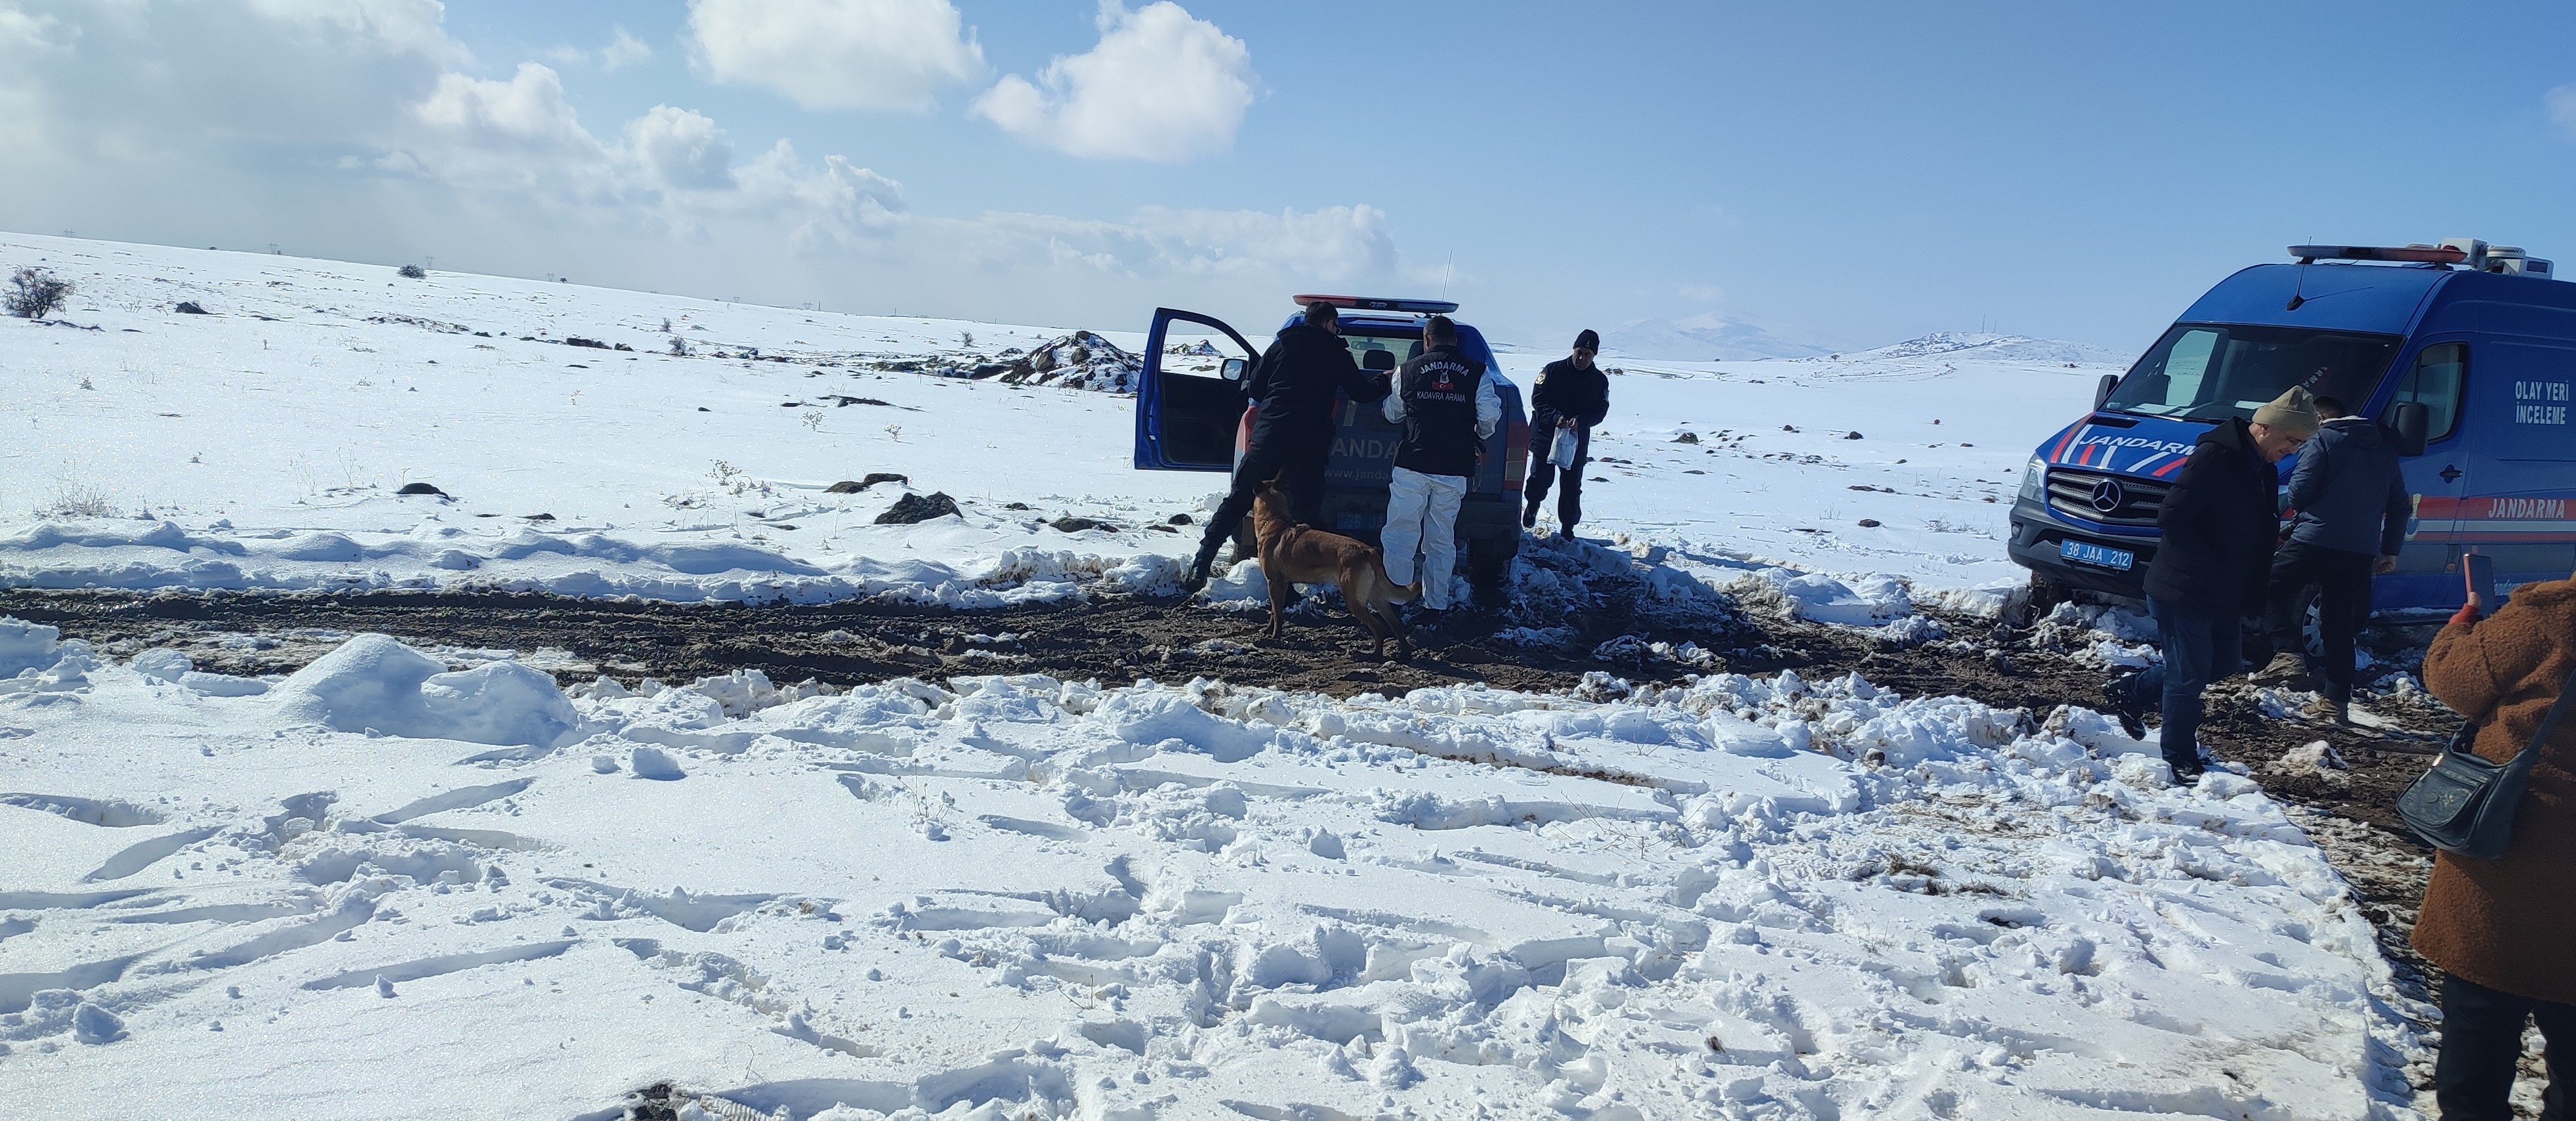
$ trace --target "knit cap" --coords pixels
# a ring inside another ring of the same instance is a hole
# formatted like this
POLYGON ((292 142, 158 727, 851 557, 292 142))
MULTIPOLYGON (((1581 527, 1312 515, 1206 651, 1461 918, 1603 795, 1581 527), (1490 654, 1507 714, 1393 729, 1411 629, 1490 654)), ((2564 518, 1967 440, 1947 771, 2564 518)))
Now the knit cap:
POLYGON ((1598 351, 1600 347, 1600 340, 1597 332, 1590 329, 1584 329, 1578 335, 1571 349, 1598 351))
POLYGON ((2314 403, 2314 394, 2303 386, 2292 386, 2272 401, 2258 408, 2252 418, 2252 422, 2266 425, 2297 436, 2312 437, 2319 431, 2320 422, 2314 403))

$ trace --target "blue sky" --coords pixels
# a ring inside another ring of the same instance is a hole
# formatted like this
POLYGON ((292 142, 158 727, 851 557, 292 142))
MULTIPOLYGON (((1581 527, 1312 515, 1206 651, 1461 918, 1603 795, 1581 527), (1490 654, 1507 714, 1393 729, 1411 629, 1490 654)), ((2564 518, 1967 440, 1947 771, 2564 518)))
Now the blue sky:
POLYGON ((29 174, 0 175, 0 227, 390 261, 437 255, 440 266, 765 301, 1136 330, 1156 303, 1198 307, 1266 329, 1295 289, 1448 290, 1498 336, 1549 347, 1579 327, 1712 313, 1830 348, 1864 348, 1936 330, 1998 329, 2136 348, 2216 278, 2301 239, 2387 243, 2474 235, 2576 260, 2565 186, 2576 169, 2576 88, 2570 8, 2532 4, 1803 5, 1187 3, 1184 11, 992 0, 764 0, 757 19, 821 21, 723 59, 721 42, 757 38, 722 1, 505 3, 494 0, 133 0, 124 22, 68 0, 0 0, 0 108, 34 106, 0 129, 0 151, 29 174), (900 89, 838 90, 837 79, 887 69, 863 53, 889 41, 933 44, 934 73, 900 89), (1051 60, 1098 51, 1103 92, 1075 129, 1077 90, 1041 77, 1051 60), (1192 83, 1152 52, 1202 48, 1223 56, 1192 83), (1015 75, 1033 90, 1020 116, 983 100, 1015 75), (188 8, 237 10, 219 35, 191 25, 188 8), (1170 128, 1128 118, 1181 105, 1170 128), (605 55, 617 28, 643 47, 605 55), (955 35, 920 29, 953 10, 955 35), (827 39, 863 56, 813 56, 827 39), (1117 58, 1103 37, 1138 30, 1117 58))

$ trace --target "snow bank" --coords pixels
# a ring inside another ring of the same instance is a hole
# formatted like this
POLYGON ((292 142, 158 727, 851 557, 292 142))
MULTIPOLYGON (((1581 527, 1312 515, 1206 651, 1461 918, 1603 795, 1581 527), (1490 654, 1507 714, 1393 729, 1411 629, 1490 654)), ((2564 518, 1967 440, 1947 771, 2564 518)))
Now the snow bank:
POLYGON ((461 672, 448 672, 445 664, 382 634, 357 635, 287 678, 274 689, 270 702, 284 715, 344 732, 366 732, 416 739, 441 739, 500 745, 557 746, 578 722, 571 704, 548 674, 512 661, 496 661, 461 672))
POLYGON ((568 699, 530 671, 456 673, 387 639, 360 636, 262 699, 207 698, 66 652, 49 670, 78 704, 0 697, 13 799, 0 803, 0 844, 26 856, 0 886, 0 1013, 12 1103, 37 1115, 169 1115, 185 1108, 351 1119, 417 1112, 419 1101, 504 1101, 528 1116, 615 1117, 621 1092, 672 1079, 714 1115, 1048 1117, 1808 1117, 1898 1113, 1932 1102, 1957 1115, 2087 1119, 2105 1108, 2280 1118, 2408 1117, 2403 1065, 2420 1058, 2357 900, 2283 809, 2240 774, 2175 787, 2161 761, 2096 712, 2019 713, 1842 678, 1708 676, 1675 688, 1600 681, 1600 701, 1463 686, 1343 700, 1200 681, 1106 689, 1030 675, 885 682, 825 696, 742 674, 641 691, 597 686, 568 699), (575 728, 582 751, 474 750, 444 742, 553 743, 575 728), (492 1047, 493 1024, 551 1045, 492 1047))
POLYGON ((0 677, 13 677, 25 672, 49 667, 54 664, 60 631, 55 627, 29 623, 10 617, 0 617, 0 677))

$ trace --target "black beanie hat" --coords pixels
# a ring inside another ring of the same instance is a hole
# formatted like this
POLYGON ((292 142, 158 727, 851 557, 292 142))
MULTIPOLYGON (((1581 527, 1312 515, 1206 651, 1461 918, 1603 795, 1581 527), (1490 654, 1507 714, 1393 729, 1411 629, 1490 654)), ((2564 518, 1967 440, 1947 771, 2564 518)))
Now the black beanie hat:
POLYGON ((1590 329, 1584 329, 1579 333, 1574 342, 1572 349, 1581 350, 1589 350, 1598 352, 1600 348, 1600 339, 1597 333, 1590 329))

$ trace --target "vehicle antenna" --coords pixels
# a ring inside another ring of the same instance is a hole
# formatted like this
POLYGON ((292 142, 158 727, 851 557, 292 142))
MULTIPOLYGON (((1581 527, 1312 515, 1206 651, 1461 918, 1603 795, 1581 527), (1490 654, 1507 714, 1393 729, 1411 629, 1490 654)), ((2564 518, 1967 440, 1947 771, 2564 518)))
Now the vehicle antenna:
POLYGON ((2285 306, 2285 310, 2295 311, 2304 305, 2303 287, 2305 273, 2313 258, 2303 256, 2298 259, 2298 272, 2294 282, 2294 293, 2285 306))

